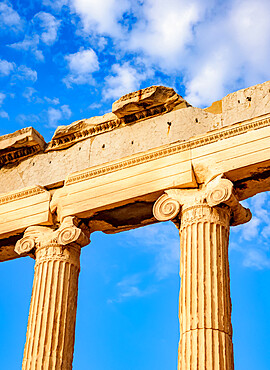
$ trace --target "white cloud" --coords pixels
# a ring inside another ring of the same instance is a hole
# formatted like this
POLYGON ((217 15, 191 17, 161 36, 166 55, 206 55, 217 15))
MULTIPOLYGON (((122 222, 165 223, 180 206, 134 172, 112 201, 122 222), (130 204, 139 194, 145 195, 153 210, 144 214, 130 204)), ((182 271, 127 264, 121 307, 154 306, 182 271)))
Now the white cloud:
POLYGON ((4 111, 0 111, 0 117, 3 118, 9 119, 9 117, 8 113, 4 111))
POLYGON ((7 62, 9 61, 0 59, 0 76, 8 76, 14 69, 16 65, 14 64, 16 63, 7 62))
POLYGON ((232 233, 231 237, 232 241, 230 245, 232 249, 242 255, 243 266, 257 269, 270 268, 270 248, 268 238, 269 238, 270 224, 269 208, 270 204, 270 195, 269 191, 264 193, 260 193, 250 199, 246 200, 244 206, 250 208, 253 216, 250 222, 246 223, 246 224, 231 228, 232 233))
POLYGON ((264 252, 259 249, 251 249, 247 251, 247 252, 244 256, 243 265, 246 267, 254 268, 259 269, 270 268, 270 260, 269 256, 267 256, 265 252, 264 252))
POLYGON ((187 99, 190 103, 199 106, 210 105, 214 100, 218 100, 233 90, 252 85, 269 79, 268 67, 270 55, 270 25, 268 19, 268 15, 270 12, 270 5, 269 1, 259 0, 255 3, 250 0, 238 0, 220 8, 218 12, 212 13, 208 22, 203 22, 198 25, 196 29, 196 33, 192 45, 191 53, 187 53, 186 73, 187 99))
MULTIPOLYGON (((13 85, 15 80, 20 80, 27 81, 36 82, 37 78, 37 72, 34 70, 24 65, 17 66, 14 62, 9 62, 5 60, 0 60, 0 77, 4 77, 11 76, 10 80, 13 85)), ((28 95, 29 95, 30 91, 33 88, 29 88, 28 95)), ((26 90, 24 94, 27 94, 26 90)))
POLYGON ((88 106, 88 109, 98 109, 102 107, 102 104, 100 103, 95 102, 91 104, 88 106))
POLYGON ((10 44, 9 47, 18 50, 29 51, 33 54, 38 61, 44 61, 44 56, 42 50, 40 50, 43 44, 50 46, 56 42, 58 38, 58 32, 60 27, 61 21, 56 19, 52 14, 44 12, 38 12, 33 18, 30 23, 29 32, 25 36, 23 40, 15 43, 10 44))
POLYGON ((50 104, 56 105, 60 104, 59 98, 52 98, 44 97, 45 101, 49 103, 50 104))
POLYGON ((103 96, 107 99, 118 99, 123 95, 132 91, 139 89, 141 82, 150 76, 152 72, 148 71, 140 72, 136 68, 132 66, 127 62, 126 62, 121 65, 119 64, 114 64, 111 70, 111 74, 105 78, 105 87, 103 91, 103 96))
POLYGON ((2 31, 4 30, 8 30, 16 32, 20 31, 23 29, 24 23, 20 16, 13 8, 11 4, 7 1, 4 1, 0 3, 0 27, 2 31))
POLYGON ((57 127, 62 120, 64 120, 69 119, 72 113, 68 105, 63 105, 58 109, 51 107, 48 110, 48 126, 53 127, 57 127))
POLYGON ((247 240, 249 241, 255 238, 257 238, 259 233, 260 227, 262 220, 255 216, 253 216, 251 220, 247 223, 242 226, 242 238, 243 240, 247 240))
POLYGON ((44 61, 44 56, 42 51, 38 49, 38 44, 39 46, 40 39, 38 35, 31 35, 33 36, 26 35, 24 39, 23 40, 9 45, 9 47, 10 47, 17 50, 29 51, 33 54, 34 54, 37 60, 40 61, 44 61))
POLYGON ((182 54, 186 46, 193 41, 193 28, 203 15, 206 6, 203 7, 198 1, 168 0, 166 2, 162 0, 146 0, 143 4, 138 22, 132 30, 126 43, 126 47, 132 50, 139 50, 151 58, 153 62, 161 67, 169 70, 179 68, 179 64, 183 66, 182 54))
POLYGON ((16 117, 16 121, 17 121, 22 125, 26 126, 30 124, 34 124, 41 121, 41 115, 31 114, 25 115, 27 114, 20 114, 16 117))
POLYGON ((153 269, 155 273, 157 278, 160 280, 167 278, 171 274, 179 274, 180 246, 179 232, 176 228, 172 222, 162 222, 157 224, 142 228, 137 229, 129 233, 132 235, 133 240, 137 245, 141 243, 144 245, 144 248, 147 247, 146 251, 155 254, 155 263, 153 269))
POLYGON ((33 21, 35 24, 36 28, 36 32, 40 33, 39 34, 40 40, 45 44, 50 46, 52 45, 57 41, 58 37, 58 32, 61 22, 61 21, 56 19, 52 14, 44 12, 39 12, 34 16, 33 21))
POLYGON ((121 37, 121 24, 118 22, 122 20, 123 14, 129 10, 131 1, 127 0, 103 0, 102 3, 95 0, 71 0, 71 5, 74 10, 80 17, 82 21, 85 33, 93 32, 91 33, 97 33, 121 37))
POLYGON ((52 8, 53 10, 57 11, 61 10, 63 6, 68 5, 69 0, 43 0, 42 3, 45 6, 52 8))
POLYGON ((2 105, 5 98, 6 98, 6 94, 5 94, 1 92, 0 93, 0 107, 2 105))
POLYGON ((129 275, 125 277, 119 282, 118 282, 116 287, 117 291, 117 297, 113 299, 109 299, 107 303, 111 303, 115 302, 120 303, 128 299, 133 298, 139 298, 154 293, 156 289, 154 286, 145 286, 144 282, 145 274, 143 273, 136 273, 138 274, 129 275))
POLYGON ((25 80, 33 82, 36 82, 37 78, 37 72, 28 67, 24 65, 22 65, 17 68, 17 72, 15 76, 17 79, 26 81, 25 80))
MULTIPOLYGON (((257 69, 256 78, 260 78, 267 70, 269 65, 270 41, 270 26, 269 22, 270 4, 268 0, 257 0, 256 2, 249 0, 236 1, 231 13, 231 22, 234 40, 235 40, 238 48, 243 59, 247 61, 252 69, 257 69)), ((247 80, 249 80, 250 76, 247 76, 247 80)), ((254 79, 252 75, 251 80, 254 79)))
MULTIPOLYGON (((181 81, 184 75, 187 101, 196 106, 206 106, 221 98, 233 90, 269 79, 268 67, 270 55, 270 25, 268 18, 270 11, 270 2, 266 0, 238 0, 223 2, 212 0, 201 1, 197 0, 143 0, 103 0, 102 5, 95 0, 43 0, 43 4, 57 10, 67 5, 80 17, 85 32, 81 34, 100 52, 105 44, 112 42, 113 47, 110 51, 116 58, 111 73, 106 79, 106 88, 103 92, 104 98, 117 98, 125 93, 139 88, 144 79, 149 78, 149 74, 160 76, 160 72, 167 74, 172 81, 181 81), (136 64, 140 59, 140 69, 136 64)), ((65 56, 71 73, 63 80, 69 88, 74 84, 93 84, 92 73, 98 70, 98 61, 95 52, 90 53, 85 50, 81 50, 77 53, 65 56), (89 58, 89 71, 80 70, 82 63, 79 57, 85 53, 85 59, 89 58)), ((48 45, 58 38, 59 21, 50 14, 42 12, 34 18, 45 28, 39 29, 38 36, 48 45)), ((32 45, 27 38, 17 47, 32 49, 38 59, 42 60, 43 55, 35 39, 32 36, 32 45)), ((72 22, 76 22, 75 16, 72 22)))
POLYGON ((92 73, 99 70, 99 63, 97 55, 93 49, 90 48, 86 50, 82 49, 76 53, 67 55, 66 54, 65 59, 68 63, 69 73, 63 80, 67 87, 71 87, 72 84, 92 84, 93 82, 92 73))
POLYGON ((24 98, 26 98, 29 102, 33 101, 34 96, 37 91, 33 88, 31 87, 27 87, 23 93, 24 94, 22 94, 24 98))
POLYGON ((115 6, 115 0, 106 0, 101 8, 95 0, 72 0, 73 8, 81 17, 86 33, 110 36, 118 53, 115 57, 123 60, 121 69, 119 61, 116 63, 112 75, 107 76, 108 92, 104 91, 104 96, 115 98, 128 91, 123 86, 130 86, 129 91, 139 88, 143 78, 139 77, 138 83, 134 81, 135 70, 134 63, 139 57, 147 71, 167 73, 172 78, 180 79, 183 75, 186 89, 186 97, 193 105, 205 106, 221 98, 230 91, 269 79, 268 65, 270 56, 270 24, 267 17, 270 12, 270 2, 265 0, 259 0, 255 3, 250 0, 238 0, 225 3, 212 0, 200 1, 169 0, 165 2, 161 0, 129 1, 118 1, 119 6, 115 6), (134 59, 126 69, 125 60, 134 59), (122 87, 117 88, 118 81, 122 87))

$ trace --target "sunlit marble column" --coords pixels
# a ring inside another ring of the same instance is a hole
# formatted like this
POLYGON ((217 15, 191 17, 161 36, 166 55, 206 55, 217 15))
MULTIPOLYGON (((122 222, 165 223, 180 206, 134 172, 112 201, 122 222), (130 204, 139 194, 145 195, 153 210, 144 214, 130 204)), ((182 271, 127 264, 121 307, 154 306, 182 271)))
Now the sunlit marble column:
POLYGON ((230 370, 234 369, 231 316, 230 280, 228 257, 229 228, 231 224, 235 225, 249 221, 251 217, 251 212, 240 205, 233 193, 233 185, 230 181, 219 176, 200 190, 182 190, 174 189, 166 191, 157 201, 154 206, 154 214, 157 219, 162 221, 172 219, 179 225, 181 244, 180 272, 181 282, 179 311, 180 327, 180 337, 178 361, 178 369, 185 370, 203 369, 212 370, 230 370))
POLYGON ((18 254, 26 253, 33 254, 36 260, 32 294, 22 369, 27 370, 61 370, 72 369, 74 345, 78 287, 78 279, 80 268, 80 255, 81 247, 89 244, 89 234, 78 227, 77 220, 72 217, 67 217, 56 232, 48 227, 38 226, 30 227, 26 230, 22 239, 17 242, 15 249, 18 254))

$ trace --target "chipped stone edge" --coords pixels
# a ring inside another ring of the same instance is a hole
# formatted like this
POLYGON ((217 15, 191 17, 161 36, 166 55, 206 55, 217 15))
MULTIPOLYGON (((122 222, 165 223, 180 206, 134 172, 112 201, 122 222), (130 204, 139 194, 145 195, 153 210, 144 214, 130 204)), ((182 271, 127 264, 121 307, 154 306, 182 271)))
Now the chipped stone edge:
POLYGON ((135 155, 128 159, 104 166, 104 165, 97 168, 85 171, 81 173, 68 176, 65 182, 65 185, 69 185, 110 173, 127 168, 153 160, 161 158, 187 150, 195 148, 239 135, 255 129, 258 129, 270 126, 270 115, 268 114, 267 116, 258 120, 253 119, 232 125, 228 128, 223 128, 217 131, 211 132, 202 136, 193 138, 187 141, 175 144, 170 144, 163 149, 155 150, 147 154, 135 155))

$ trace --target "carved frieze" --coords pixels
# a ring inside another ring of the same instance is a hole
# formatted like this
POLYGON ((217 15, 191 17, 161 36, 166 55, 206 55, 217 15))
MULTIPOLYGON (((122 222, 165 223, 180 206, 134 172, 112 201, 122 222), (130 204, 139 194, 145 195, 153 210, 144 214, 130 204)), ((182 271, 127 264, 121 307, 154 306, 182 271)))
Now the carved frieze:
POLYGON ((104 116, 99 116, 88 119, 77 121, 66 127, 60 126, 56 131, 51 141, 47 146, 46 151, 62 149, 66 148, 78 142, 113 130, 126 125, 134 123, 138 121, 166 113, 177 107, 183 108, 190 105, 171 88, 160 86, 153 86, 148 88, 125 95, 115 102, 112 107, 112 113, 105 114, 104 116))
POLYGON ((113 130, 117 128, 121 125, 121 121, 117 119, 111 120, 106 121, 95 125, 91 124, 87 125, 88 120, 84 120, 80 121, 75 125, 74 129, 66 132, 61 131, 56 133, 46 148, 46 152, 49 151, 63 149, 67 148, 76 143, 83 140, 88 139, 97 135, 105 133, 113 130))
POLYGON ((265 127, 270 126, 270 117, 259 120, 254 120, 250 122, 244 122, 234 127, 226 128, 214 132, 210 132, 202 136, 193 138, 187 141, 169 145, 160 149, 150 151, 145 154, 138 154, 126 159, 122 160, 106 165, 99 166, 95 169, 91 169, 74 174, 67 177, 65 184, 68 185, 93 178, 109 173, 115 172, 122 169, 131 167, 140 164, 152 161, 157 159, 166 157, 171 155, 200 147, 239 135, 243 134, 249 131, 265 127))
POLYGON ((46 144, 43 138, 36 130, 31 127, 28 127, 7 135, 5 135, 0 137, 0 168, 8 164, 16 163, 43 150, 46 144))

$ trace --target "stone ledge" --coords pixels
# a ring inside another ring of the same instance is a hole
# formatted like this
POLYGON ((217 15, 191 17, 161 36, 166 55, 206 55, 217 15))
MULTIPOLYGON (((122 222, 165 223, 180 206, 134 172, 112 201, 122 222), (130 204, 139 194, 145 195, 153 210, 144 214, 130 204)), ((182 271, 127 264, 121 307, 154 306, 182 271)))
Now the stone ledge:
POLYGON ((18 162, 26 158, 39 152, 44 150, 46 143, 43 138, 33 127, 28 127, 0 137, 0 168, 8 164, 13 164, 18 162))

